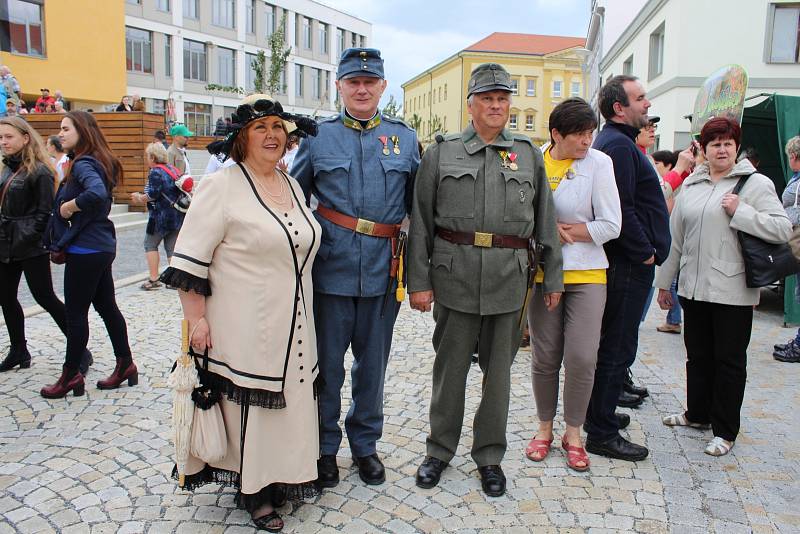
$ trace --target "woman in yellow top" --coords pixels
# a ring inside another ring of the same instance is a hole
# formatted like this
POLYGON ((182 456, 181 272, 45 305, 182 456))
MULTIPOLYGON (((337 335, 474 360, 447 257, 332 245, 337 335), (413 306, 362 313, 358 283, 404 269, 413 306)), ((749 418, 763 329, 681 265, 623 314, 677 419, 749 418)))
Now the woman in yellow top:
MULTIPOLYGON (((560 369, 563 361, 565 369, 564 406, 566 428, 561 445, 567 454, 567 466, 578 471, 588 470, 590 463, 582 442, 580 428, 584 422, 593 384, 601 326, 606 297, 606 270, 608 263, 602 244, 619 236, 621 225, 621 208, 611 159, 601 152, 590 148, 593 132, 597 124, 592 108, 583 99, 571 98, 556 106, 548 120, 552 143, 544 152, 545 167, 553 194, 562 248, 565 290, 559 305, 552 311, 548 311, 542 298, 533 298, 528 313, 533 342, 532 369, 533 390, 540 422, 538 430, 526 449, 526 456, 533 461, 543 461, 549 454, 553 439, 553 423, 556 413, 560 369)), ((541 272, 536 279, 538 295, 541 288, 541 272)))

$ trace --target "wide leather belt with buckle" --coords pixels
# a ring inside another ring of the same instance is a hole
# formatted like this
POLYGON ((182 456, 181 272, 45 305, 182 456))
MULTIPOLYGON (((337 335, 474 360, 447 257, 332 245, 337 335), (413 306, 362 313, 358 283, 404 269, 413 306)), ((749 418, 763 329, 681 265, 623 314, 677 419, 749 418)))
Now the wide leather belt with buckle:
POLYGON ((529 249, 529 240, 515 236, 503 235, 479 232, 459 232, 448 230, 441 228, 436 228, 436 235, 447 241, 457 244, 462 244, 485 248, 502 248, 525 249, 529 249))
POLYGON ((378 223, 364 219, 352 217, 341 213, 320 204, 316 210, 322 217, 338 226, 366 235, 383 238, 397 238, 400 232, 400 225, 378 223))

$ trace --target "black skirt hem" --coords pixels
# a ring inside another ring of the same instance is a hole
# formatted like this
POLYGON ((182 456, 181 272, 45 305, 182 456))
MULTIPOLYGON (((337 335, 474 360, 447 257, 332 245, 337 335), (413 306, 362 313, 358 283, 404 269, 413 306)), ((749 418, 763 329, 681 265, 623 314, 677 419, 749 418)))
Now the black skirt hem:
MULTIPOLYGON (((297 502, 315 497, 320 494, 320 490, 315 481, 299 483, 273 483, 263 488, 255 494, 245 494, 241 492, 241 478, 239 473, 206 465, 202 471, 191 475, 185 475, 185 479, 183 489, 191 491, 207 484, 217 484, 224 487, 232 487, 238 490, 234 501, 239 507, 251 512, 264 505, 279 507, 288 501, 297 502)), ((172 472, 172 479, 179 480, 176 465, 172 472)))
POLYGON ((218 391, 225 395, 228 400, 239 405, 246 404, 250 406, 255 406, 268 409, 282 409, 286 408, 286 400, 283 391, 271 391, 258 389, 248 388, 234 384, 230 379, 209 371, 198 369, 201 384, 208 386, 214 391, 218 391))

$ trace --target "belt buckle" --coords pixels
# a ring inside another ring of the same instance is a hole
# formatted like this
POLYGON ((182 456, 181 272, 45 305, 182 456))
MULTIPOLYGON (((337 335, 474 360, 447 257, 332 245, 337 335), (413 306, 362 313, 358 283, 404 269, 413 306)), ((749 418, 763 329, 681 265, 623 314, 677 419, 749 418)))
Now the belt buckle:
POLYGON ((491 233, 475 232, 473 245, 478 247, 491 248, 492 244, 493 234, 491 233))
POLYGON ((355 232, 368 235, 373 235, 375 223, 371 221, 359 218, 358 218, 355 232))

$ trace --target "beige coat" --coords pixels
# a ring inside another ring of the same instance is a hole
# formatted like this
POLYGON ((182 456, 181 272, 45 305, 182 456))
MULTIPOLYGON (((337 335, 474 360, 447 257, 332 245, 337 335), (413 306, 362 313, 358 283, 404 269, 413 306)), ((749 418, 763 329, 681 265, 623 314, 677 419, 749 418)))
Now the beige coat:
POLYGON ((736 231, 743 231, 771 243, 787 242, 791 234, 792 226, 778 198, 772 181, 765 176, 757 173, 750 177, 740 193, 738 206, 733 217, 727 215, 721 205, 723 195, 730 193, 740 178, 756 171, 748 160, 744 160, 734 166, 730 174, 715 183, 711 181, 708 164, 701 165, 684 182, 681 194, 677 196, 670 224, 672 239, 670 254, 656 276, 655 287, 667 290, 679 272, 678 295, 700 301, 732 305, 756 305, 759 301, 759 289, 746 287, 744 263, 736 231))

